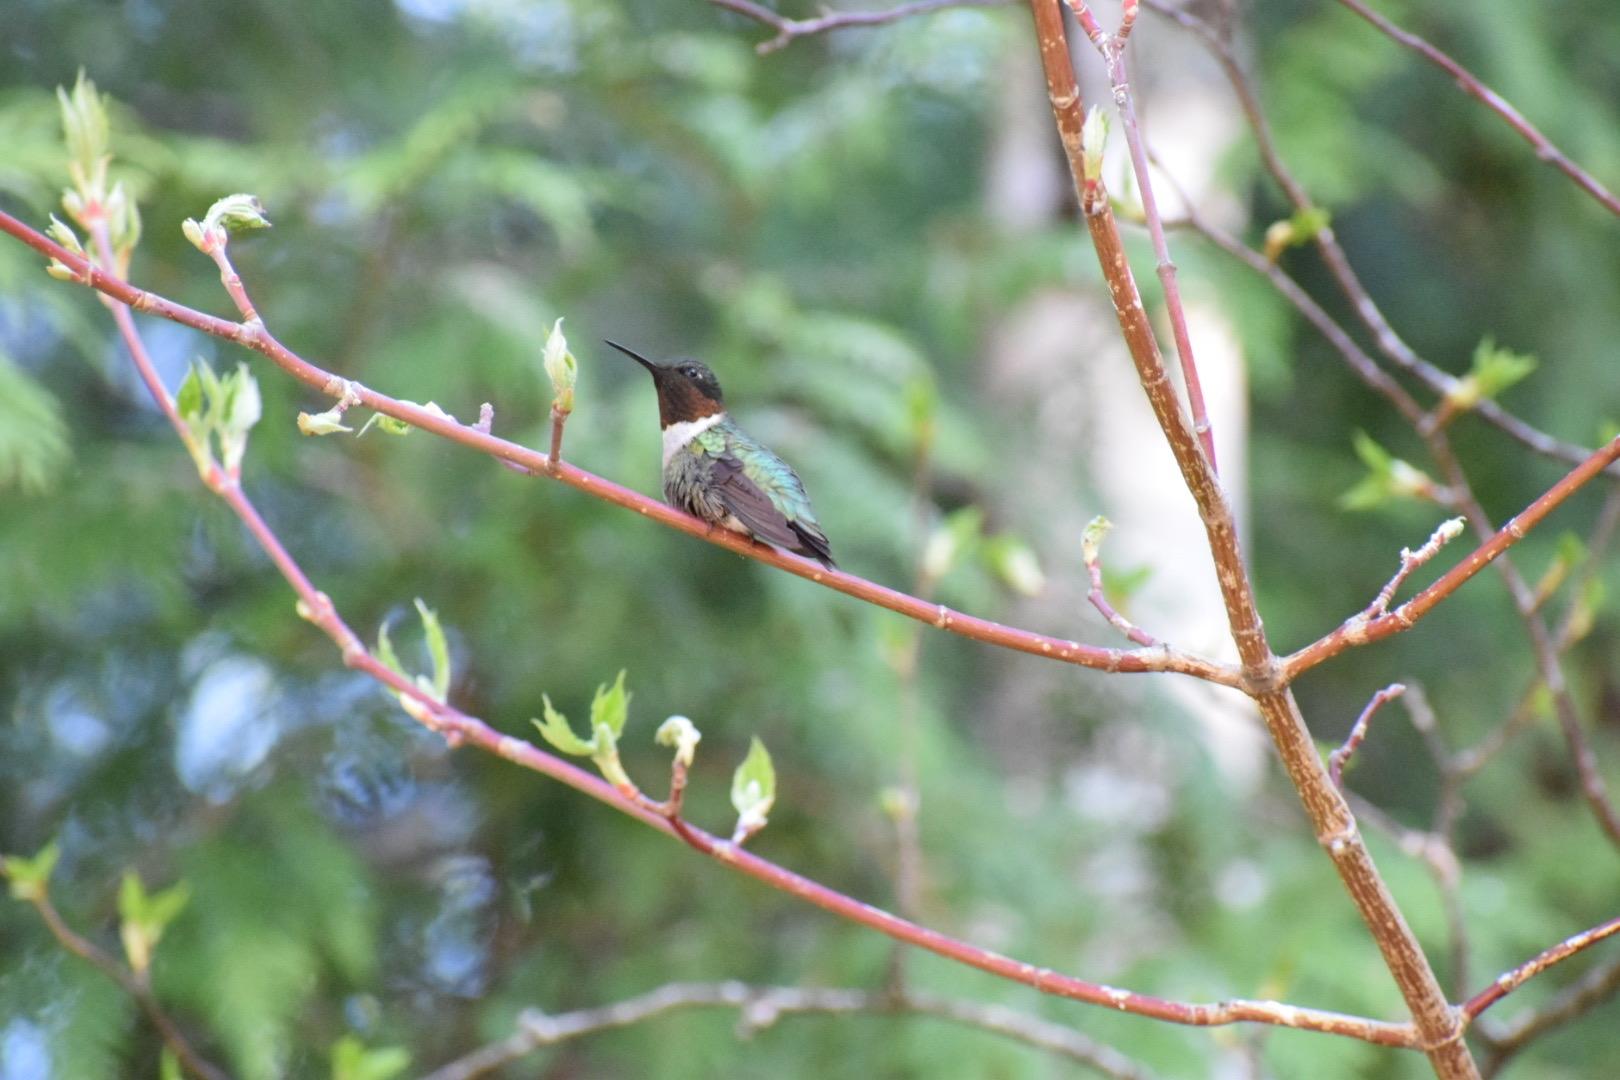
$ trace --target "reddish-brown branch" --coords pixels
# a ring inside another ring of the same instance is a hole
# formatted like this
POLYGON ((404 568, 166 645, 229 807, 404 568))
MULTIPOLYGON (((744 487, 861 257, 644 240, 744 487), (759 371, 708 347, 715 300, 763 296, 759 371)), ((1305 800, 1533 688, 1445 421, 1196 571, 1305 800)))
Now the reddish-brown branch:
POLYGON ((1134 673, 1166 671, 1189 675, 1227 686, 1236 686, 1241 676, 1230 666, 1164 647, 1133 650, 1108 649, 1024 630, 963 613, 778 550, 710 525, 662 502, 562 461, 553 465, 546 454, 497 438, 477 428, 344 379, 307 361, 277 341, 259 321, 238 323, 212 316, 135 287, 92 266, 12 216, 0 211, 0 232, 8 233, 49 257, 57 258, 88 279, 87 284, 139 311, 160 316, 257 351, 303 383, 334 398, 351 400, 538 476, 550 476, 596 498, 627 508, 669 527, 859 599, 974 640, 1098 670, 1134 673))
POLYGON ((1119 30, 1111 35, 1102 30, 1085 0, 1066 0, 1104 60, 1115 104, 1124 133, 1142 206, 1144 224, 1148 229, 1156 259, 1156 269, 1164 295, 1166 309, 1177 351, 1195 432, 1213 470, 1216 466, 1214 435, 1202 389, 1178 281, 1176 265, 1170 255, 1163 219, 1158 207, 1147 154, 1135 108, 1127 62, 1127 44, 1138 13, 1138 0, 1125 0, 1119 30))
POLYGON ((230 1080, 226 1072, 206 1059, 192 1047, 175 1021, 165 1012, 153 993, 148 981, 125 966, 94 943, 76 932, 68 925, 45 894, 31 901, 55 939, 70 952, 91 964, 110 978, 135 1000, 185 1070, 206 1080, 230 1080))
POLYGON ((1403 29, 1359 0, 1338 0, 1341 4, 1361 17, 1385 35, 1445 72, 1463 92, 1479 101, 1499 116, 1535 150, 1536 157, 1558 169, 1612 213, 1620 217, 1620 199, 1567 156, 1509 102, 1450 56, 1420 36, 1403 29))
POLYGON ((1374 864, 1344 798, 1328 777, 1275 655, 1267 642, 1241 551, 1231 510, 1211 465, 1176 402, 1143 309, 1103 186, 1088 175, 1081 140, 1080 95, 1070 60, 1059 0, 1031 0, 1036 35, 1056 124, 1066 152, 1071 174, 1124 337, 1144 390, 1199 512, 1214 562, 1231 633, 1244 667, 1244 688, 1255 701, 1317 835, 1367 925, 1413 1017, 1419 1044, 1440 1076, 1450 1078, 1477 1077, 1478 1072, 1462 1036, 1462 1025, 1449 1005, 1427 959, 1374 864))
POLYGON ((1573 936, 1543 951, 1527 962, 1501 975, 1488 987, 1473 996, 1460 1008, 1471 1021, 1533 977, 1585 950, 1620 931, 1620 918, 1615 918, 1573 936))
POLYGON ((827 11, 818 17, 807 19, 792 19, 751 0, 708 0, 713 5, 747 17, 775 30, 777 35, 756 45, 756 53, 765 55, 785 47, 799 38, 846 28, 877 26, 949 8, 1002 6, 1014 0, 915 0, 879 11, 827 11))
MULTIPOLYGON (((1176 22, 1198 38, 1223 69, 1249 126, 1264 166, 1298 212, 1314 210, 1312 198, 1283 161, 1254 86, 1227 38, 1188 10, 1161 0, 1143 0, 1151 10, 1176 22)), ((1444 396, 1455 390, 1457 379, 1419 356, 1395 331, 1363 285, 1329 224, 1318 230, 1313 239, 1338 286, 1382 353, 1396 366, 1413 374, 1435 393, 1444 396)), ((1538 454, 1573 463, 1583 461, 1591 450, 1553 437, 1513 415, 1489 398, 1476 402, 1471 411, 1538 454)), ((1370 364, 1357 346, 1336 340, 1344 333, 1325 313, 1315 315, 1290 294, 1289 298, 1347 359, 1357 363, 1354 353, 1370 364)), ((1261 272, 1268 273, 1281 292, 1289 293, 1282 283, 1292 281, 1258 252, 1251 254, 1261 262, 1258 266, 1237 241, 1210 236, 1217 244, 1261 272)), ((1375 378, 1387 382, 1390 378, 1379 369, 1375 378)), ((1357 370, 1365 381, 1373 381, 1366 371, 1357 370)), ((1387 397, 1391 396, 1387 388, 1375 385, 1387 397)), ((1199 225, 1200 230, 1210 235, 1209 227, 1199 225)), ((1620 475, 1619 467, 1611 475, 1620 475)))
POLYGON ((1578 1018, 1620 992, 1620 957, 1614 957, 1590 970, 1587 975, 1557 994, 1544 1006, 1526 1011, 1499 1029, 1482 1024, 1475 1030, 1492 1052, 1486 1070, 1487 1077, 1493 1075, 1510 1059, 1531 1042, 1549 1030, 1578 1018))
POLYGON ((1614 438, 1556 483, 1438 580, 1393 611, 1366 621, 1357 615, 1326 636, 1286 657, 1282 662, 1286 679, 1291 679, 1350 647, 1380 640, 1409 629, 1436 606, 1510 548, 1566 500, 1620 457, 1620 436, 1614 438))
MULTIPOLYGON (((365 673, 400 696, 407 713, 445 737, 451 746, 470 744, 542 775, 549 776, 691 846, 695 850, 754 879, 846 919, 959 962, 1057 996, 1180 1024, 1206 1027, 1253 1021, 1341 1035, 1389 1046, 1410 1047, 1419 1041, 1414 1027, 1271 1002, 1236 1000, 1207 1004, 1174 1001, 1073 978, 974 946, 871 906, 764 859, 665 812, 645 798, 622 792, 606 781, 527 742, 506 735, 437 699, 372 655, 336 611, 327 595, 317 590, 244 493, 236 476, 214 467, 205 478, 264 549, 297 595, 299 614, 317 626, 339 646, 345 665, 365 673)), ((127 308, 114 304, 121 334, 161 400, 163 393, 127 308)), ((98 273, 116 299, 115 285, 132 294, 138 291, 98 273)), ((435 419, 431 413, 411 408, 425 418, 435 419)), ((260 339, 273 342, 260 327, 260 339)))

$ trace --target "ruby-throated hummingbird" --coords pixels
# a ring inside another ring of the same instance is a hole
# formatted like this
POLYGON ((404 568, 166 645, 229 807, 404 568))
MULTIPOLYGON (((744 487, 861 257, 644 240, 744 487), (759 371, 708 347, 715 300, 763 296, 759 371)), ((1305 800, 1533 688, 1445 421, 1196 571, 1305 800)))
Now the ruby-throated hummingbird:
POLYGON ((815 518, 801 480, 786 462, 740 429, 726 412, 720 387, 712 371, 703 363, 686 358, 658 364, 613 341, 605 342, 639 363, 652 375, 657 390, 663 438, 663 484, 666 501, 703 520, 795 553, 813 558, 829 569, 836 569, 827 539, 815 518))

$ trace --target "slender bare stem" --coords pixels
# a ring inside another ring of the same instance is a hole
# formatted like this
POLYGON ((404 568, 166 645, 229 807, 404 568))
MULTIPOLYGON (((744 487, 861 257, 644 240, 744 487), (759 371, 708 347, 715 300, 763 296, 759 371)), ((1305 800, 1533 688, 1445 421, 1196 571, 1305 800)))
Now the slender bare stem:
POLYGON ((678 1010, 697 1008, 731 1008, 740 1012, 740 1034, 751 1034, 789 1015, 879 1014, 932 1016, 1011 1038, 1117 1080, 1144 1080, 1149 1075, 1139 1064, 1071 1029, 1001 1007, 923 994, 911 994, 901 998, 865 990, 751 986, 738 981, 713 983, 671 983, 641 995, 606 1005, 553 1015, 532 1008, 519 1015, 515 1032, 429 1073, 423 1080, 473 1080, 517 1061, 538 1049, 642 1022, 678 1010))
POLYGON ((1415 53, 1444 72, 1461 91, 1479 101, 1499 116, 1534 149, 1536 157, 1558 169, 1611 213, 1620 216, 1620 199, 1567 156, 1509 102, 1462 65, 1422 37, 1404 29, 1371 8, 1361 0, 1338 0, 1342 5, 1355 13, 1392 40, 1415 53))
MULTIPOLYGON (((1282 159, 1255 87, 1233 49, 1230 38, 1188 10, 1163 0, 1142 0, 1152 11, 1171 19, 1200 39, 1225 72, 1253 135, 1262 163, 1298 212, 1315 209, 1311 197, 1282 159)), ((1456 378, 1422 358, 1394 330, 1357 275, 1330 224, 1318 230, 1313 239, 1331 273, 1358 318, 1373 336, 1380 352, 1401 369, 1411 373, 1442 398, 1457 389, 1456 378)), ((1472 411, 1537 454, 1578 464, 1591 450, 1552 437, 1513 415, 1488 398, 1474 403, 1472 411)), ((1347 359, 1353 354, 1335 337, 1343 333, 1329 317, 1315 318, 1292 297, 1289 297, 1347 359), (1324 326, 1324 320, 1335 327, 1332 333, 1324 326)), ((1247 262, 1249 257, 1238 253, 1236 242, 1218 244, 1247 262)), ((1271 263, 1258 253, 1252 253, 1264 263, 1271 263)), ((1620 476, 1619 466, 1609 476, 1620 476)), ((1367 373, 1358 371, 1366 381, 1367 373)))
POLYGON ((1326 636, 1286 657, 1282 662, 1287 677, 1291 679, 1348 648, 1380 640, 1409 629, 1486 566, 1494 562, 1567 499, 1601 473, 1611 463, 1620 458, 1620 435, 1589 457, 1494 533, 1448 572, 1410 600, 1382 616, 1363 621, 1357 615, 1326 636))
POLYGON ((1527 1010, 1499 1029, 1482 1024, 1476 1030, 1491 1052, 1485 1071, 1491 1077, 1509 1060, 1534 1040, 1550 1030, 1580 1017, 1620 992, 1620 957, 1614 957, 1590 970, 1585 976, 1556 995, 1544 1006, 1527 1010))
POLYGON ((1085 0, 1065 0, 1104 59, 1116 108, 1124 133, 1142 206, 1143 220, 1151 238, 1168 317, 1176 347, 1195 432, 1213 470, 1217 467, 1213 430, 1208 415, 1179 286, 1176 266, 1170 254, 1163 219, 1158 207, 1148 157, 1137 116, 1128 68, 1127 45, 1138 14, 1138 0, 1125 0, 1119 29, 1111 35, 1102 29, 1085 0))
POLYGON ((177 1024, 164 1010, 156 998, 147 980, 68 926, 46 894, 30 900, 53 936, 68 951, 90 963, 114 981, 136 1001, 185 1070, 206 1080, 229 1080, 229 1074, 203 1057, 187 1040, 177 1024))
POLYGON ((1329 774, 1335 786, 1342 788, 1342 771, 1366 737, 1372 718, 1383 705, 1404 693, 1407 687, 1400 683, 1394 683, 1374 694, 1353 725, 1344 743, 1329 755, 1329 774))
POLYGON ((1471 1021, 1533 977, 1574 956, 1620 931, 1620 918, 1614 918, 1575 935, 1543 951, 1525 963, 1501 975, 1489 986, 1477 993, 1461 1006, 1462 1011, 1471 1021))
POLYGON ((792 19, 751 0, 708 0, 713 5, 747 17, 775 30, 777 35, 756 45, 756 53, 766 55, 785 47, 800 38, 846 28, 877 26, 949 8, 1003 6, 1013 0, 914 0, 885 9, 873 11, 826 11, 818 17, 806 19, 792 19))

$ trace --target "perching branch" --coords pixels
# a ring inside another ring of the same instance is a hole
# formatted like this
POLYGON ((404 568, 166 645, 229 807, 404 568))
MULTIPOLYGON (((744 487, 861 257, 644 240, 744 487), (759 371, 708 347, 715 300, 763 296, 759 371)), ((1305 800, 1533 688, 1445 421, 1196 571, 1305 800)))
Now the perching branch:
MULTIPOLYGON (((268 555, 298 596, 297 611, 337 643, 347 667, 362 671, 399 696, 408 714, 443 737, 453 747, 469 744, 561 782, 683 842, 712 859, 843 918, 956 961, 1052 995, 1179 1024, 1211 1027, 1251 1021, 1335 1034, 1389 1046, 1421 1045, 1420 1034, 1411 1026, 1266 1001, 1232 1000, 1209 1004, 1174 1001, 1073 978, 974 946, 878 909, 775 864, 688 823, 648 799, 624 794, 609 782, 527 742, 502 733, 443 702, 375 657, 342 618, 328 596, 316 588, 247 497, 234 470, 212 467, 203 474, 207 487, 222 498, 268 555)), ((120 332, 160 405, 169 398, 158 379, 126 307, 112 302, 120 332)), ((87 264, 73 266, 118 301, 122 294, 147 298, 148 305, 168 305, 87 264)), ((446 423, 434 413, 373 394, 371 398, 399 409, 406 418, 446 423)), ((273 343, 260 322, 250 337, 273 343)), ((190 437, 176 412, 177 432, 188 441, 190 437)), ((187 317, 207 322, 211 317, 192 312, 187 317)), ((452 431, 472 431, 450 422, 452 431)), ((0 226, 10 219, 0 213, 0 226)))
POLYGON ((696 1008, 730 1008, 739 1011, 739 1034, 747 1037, 789 1015, 926 1015, 1005 1036, 1119 1080, 1144 1080, 1149 1074, 1133 1061, 1069 1028, 1001 1007, 925 994, 910 994, 898 999, 886 993, 859 990, 753 986, 734 981, 714 983, 671 983, 631 999, 556 1015, 529 1008, 519 1015, 514 1033, 428 1073, 424 1080, 472 1080, 515 1062, 537 1050, 612 1029, 633 1025, 675 1011, 696 1008))
POLYGON ((550 476, 592 496, 632 510, 669 527, 875 605, 974 640, 1098 670, 1136 673, 1168 670, 1228 686, 1237 686, 1240 676, 1231 666, 1165 647, 1131 650, 1101 648, 1008 626, 950 609, 841 571, 830 571, 813 561, 788 554, 697 519, 664 503, 565 462, 553 464, 547 455, 494 436, 443 414, 397 399, 317 367, 281 344, 258 319, 239 323, 212 316, 135 287, 93 265, 1 210, 0 229, 84 276, 83 282, 142 313, 154 314, 257 351, 304 384, 341 401, 346 399, 507 463, 536 476, 550 476))

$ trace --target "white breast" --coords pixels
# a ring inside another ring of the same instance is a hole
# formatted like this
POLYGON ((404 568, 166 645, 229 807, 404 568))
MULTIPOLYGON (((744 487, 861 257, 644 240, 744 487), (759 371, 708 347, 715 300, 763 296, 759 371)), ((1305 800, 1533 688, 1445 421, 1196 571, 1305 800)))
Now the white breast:
POLYGON ((671 457, 697 435, 712 428, 724 418, 725 413, 716 413, 694 421, 680 421, 663 428, 662 443, 662 464, 667 467, 671 457))

